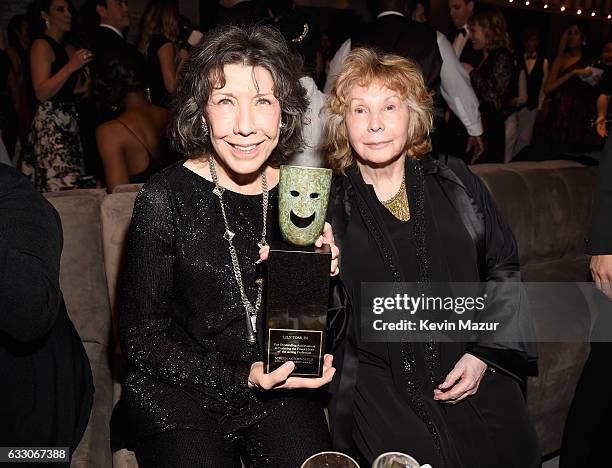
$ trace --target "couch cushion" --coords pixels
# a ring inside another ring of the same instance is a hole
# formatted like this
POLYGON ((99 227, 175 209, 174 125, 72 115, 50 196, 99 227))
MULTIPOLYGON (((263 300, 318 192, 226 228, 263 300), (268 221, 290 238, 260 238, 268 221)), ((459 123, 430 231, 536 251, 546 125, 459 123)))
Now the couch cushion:
POLYGON ((500 211, 512 228, 518 243, 521 264, 525 265, 569 257, 576 257, 584 251, 584 239, 589 228, 592 197, 596 176, 596 169, 565 161, 548 161, 544 163, 520 163, 477 165, 472 167, 473 172, 481 178, 490 191, 500 211))
POLYGON ((106 196, 101 206, 101 224, 102 240, 104 251, 104 266, 106 274, 108 292, 112 309, 115 310, 116 290, 117 282, 123 251, 123 247, 131 219, 134 203, 138 192, 133 192, 114 193, 106 196))
POLYGON ((530 415, 538 434, 541 453, 545 455, 556 451, 560 448, 565 422, 580 374, 589 351, 589 345, 585 343, 539 343, 538 347, 539 357, 539 376, 528 379, 527 401, 530 415))
POLYGON ((136 192, 138 192, 140 189, 145 184, 141 183, 134 183, 132 184, 124 184, 116 186, 113 190, 112 193, 136 192))
MULTIPOLYGON (((118 322, 116 315, 116 295, 117 283, 120 270, 124 243, 130 223, 134 204, 137 195, 137 191, 124 189, 134 189, 136 184, 126 186, 119 186, 117 190, 105 198, 101 206, 102 241, 104 248, 104 263, 110 300, 113 312, 113 320, 116 328, 118 322)), ((113 404, 117 403, 121 394, 121 384, 123 380, 124 362, 117 339, 114 356, 113 391, 113 404)), ((138 466, 133 452, 124 449, 113 453, 113 466, 119 468, 133 468, 138 466)), ((115 333, 119 332, 115 328, 115 333)))
POLYGON ((60 269, 60 284, 65 299, 68 312, 83 342, 93 342, 108 345, 110 337, 110 314, 105 273, 104 274, 102 247, 100 236, 100 204, 105 194, 105 190, 73 190, 45 195, 59 213, 62 223, 64 241, 60 269))
POLYGON ((87 428, 72 458, 71 467, 88 468, 103 468, 112 466, 110 446, 110 421, 113 405, 113 388, 109 364, 108 347, 96 343, 84 343, 93 373, 95 390, 94 401, 87 428))

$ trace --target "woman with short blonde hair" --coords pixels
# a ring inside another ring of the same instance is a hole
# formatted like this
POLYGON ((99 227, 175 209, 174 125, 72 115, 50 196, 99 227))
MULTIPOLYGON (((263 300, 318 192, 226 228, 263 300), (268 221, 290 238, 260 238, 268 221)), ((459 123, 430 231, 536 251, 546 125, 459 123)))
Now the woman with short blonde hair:
POLYGON ((417 159, 431 151, 431 143, 429 135, 433 125, 433 101, 431 93, 427 91, 422 73, 414 62, 398 56, 391 55, 379 56, 372 49, 358 48, 347 57, 344 68, 338 77, 334 88, 328 99, 327 107, 329 118, 326 122, 326 130, 329 135, 326 148, 329 162, 336 171, 343 172, 351 164, 353 157, 347 136, 345 117, 348 93, 356 81, 361 85, 370 85, 375 81, 397 92, 404 99, 413 112, 409 115, 408 130, 407 152, 417 159))
MULTIPOLYGON (((532 332, 522 295, 494 295, 480 320, 496 320, 516 326, 516 344, 507 344, 501 336, 490 334, 488 342, 415 342, 414 335, 399 334, 397 342, 383 342, 386 337, 366 336, 369 315, 362 311, 361 299, 371 293, 363 283, 391 283, 394 293, 403 290, 395 283, 472 282, 488 292, 490 285, 508 281, 521 288, 516 242, 512 233, 497 211, 485 187, 460 160, 431 154, 432 100, 416 64, 401 57, 380 54, 368 49, 355 49, 348 55, 327 102, 326 146, 329 163, 339 175, 332 188, 329 212, 337 243, 342 248, 341 273, 353 306, 353 319, 341 352, 334 355, 337 371, 332 387, 330 414, 333 442, 337 450, 348 452, 367 466, 382 452, 401 451, 435 467, 536 467, 539 461, 537 439, 520 389, 535 361, 532 332)), ((417 314, 412 319, 432 318, 417 314)))

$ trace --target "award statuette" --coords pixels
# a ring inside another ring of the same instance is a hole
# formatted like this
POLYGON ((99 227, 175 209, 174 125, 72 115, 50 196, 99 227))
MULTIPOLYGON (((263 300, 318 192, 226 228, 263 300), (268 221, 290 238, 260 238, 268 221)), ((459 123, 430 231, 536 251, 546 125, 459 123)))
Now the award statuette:
POLYGON ((322 376, 329 292, 331 253, 330 246, 325 244, 319 249, 313 245, 323 230, 332 177, 332 169, 294 166, 281 166, 279 188, 279 222, 284 241, 271 242, 268 263, 266 332, 265 337, 265 372, 271 372, 287 361, 293 361, 296 366, 292 376, 317 377, 322 376))

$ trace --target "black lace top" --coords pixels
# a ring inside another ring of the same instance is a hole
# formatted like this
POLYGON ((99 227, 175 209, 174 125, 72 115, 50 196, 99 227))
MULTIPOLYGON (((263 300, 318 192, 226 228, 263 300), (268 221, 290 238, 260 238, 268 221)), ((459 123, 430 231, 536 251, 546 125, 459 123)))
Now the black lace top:
POLYGON ((486 59, 481 63, 479 67, 473 70, 470 75, 471 81, 481 106, 498 111, 503 111, 511 95, 515 73, 514 57, 510 51, 503 47, 501 47, 490 51, 486 59))
MULTIPOLYGON (((262 359, 259 345, 248 345, 245 338, 246 320, 226 241, 222 237, 225 230, 218 197, 211 192, 215 185, 186 168, 179 162, 153 176, 139 193, 135 203, 119 290, 120 336, 128 367, 121 405, 129 424, 129 435, 136 437, 172 429, 199 429, 229 432, 247 426, 268 414, 284 402, 283 392, 262 395, 249 390, 247 380, 251 363, 262 359)), ((230 229, 235 233, 233 242, 236 247, 246 293, 253 304, 256 297, 255 266, 262 229, 262 195, 247 196, 226 190, 223 197, 230 229)), ((268 216, 268 240, 277 237, 277 188, 270 189, 268 216)))

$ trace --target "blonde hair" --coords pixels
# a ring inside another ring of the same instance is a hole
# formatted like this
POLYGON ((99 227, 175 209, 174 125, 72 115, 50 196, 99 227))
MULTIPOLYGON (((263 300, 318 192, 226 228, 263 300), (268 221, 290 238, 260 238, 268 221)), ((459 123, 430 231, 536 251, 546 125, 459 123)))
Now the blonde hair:
POLYGON ((346 58, 342 69, 335 81, 324 109, 326 116, 324 134, 324 150, 331 168, 337 173, 343 173, 353 162, 353 153, 348 138, 346 123, 347 99, 353 86, 368 86, 375 83, 397 92, 409 107, 408 136, 405 151, 409 156, 418 159, 431 151, 431 143, 429 135, 433 125, 433 95, 427 90, 422 73, 415 63, 403 57, 392 55, 382 55, 369 48, 358 48, 351 51, 346 58))
POLYGON ((485 38, 485 47, 488 49, 495 49, 501 47, 510 48, 511 40, 507 30, 507 26, 506 21, 502 13, 497 9, 490 9, 477 12, 469 19, 468 24, 471 26, 477 24, 482 28, 485 38))
POLYGON ((146 55, 152 36, 156 34, 162 35, 174 43, 178 39, 179 29, 179 13, 177 0, 150 0, 141 19, 140 31, 140 36, 138 42, 138 48, 142 54, 146 55))

